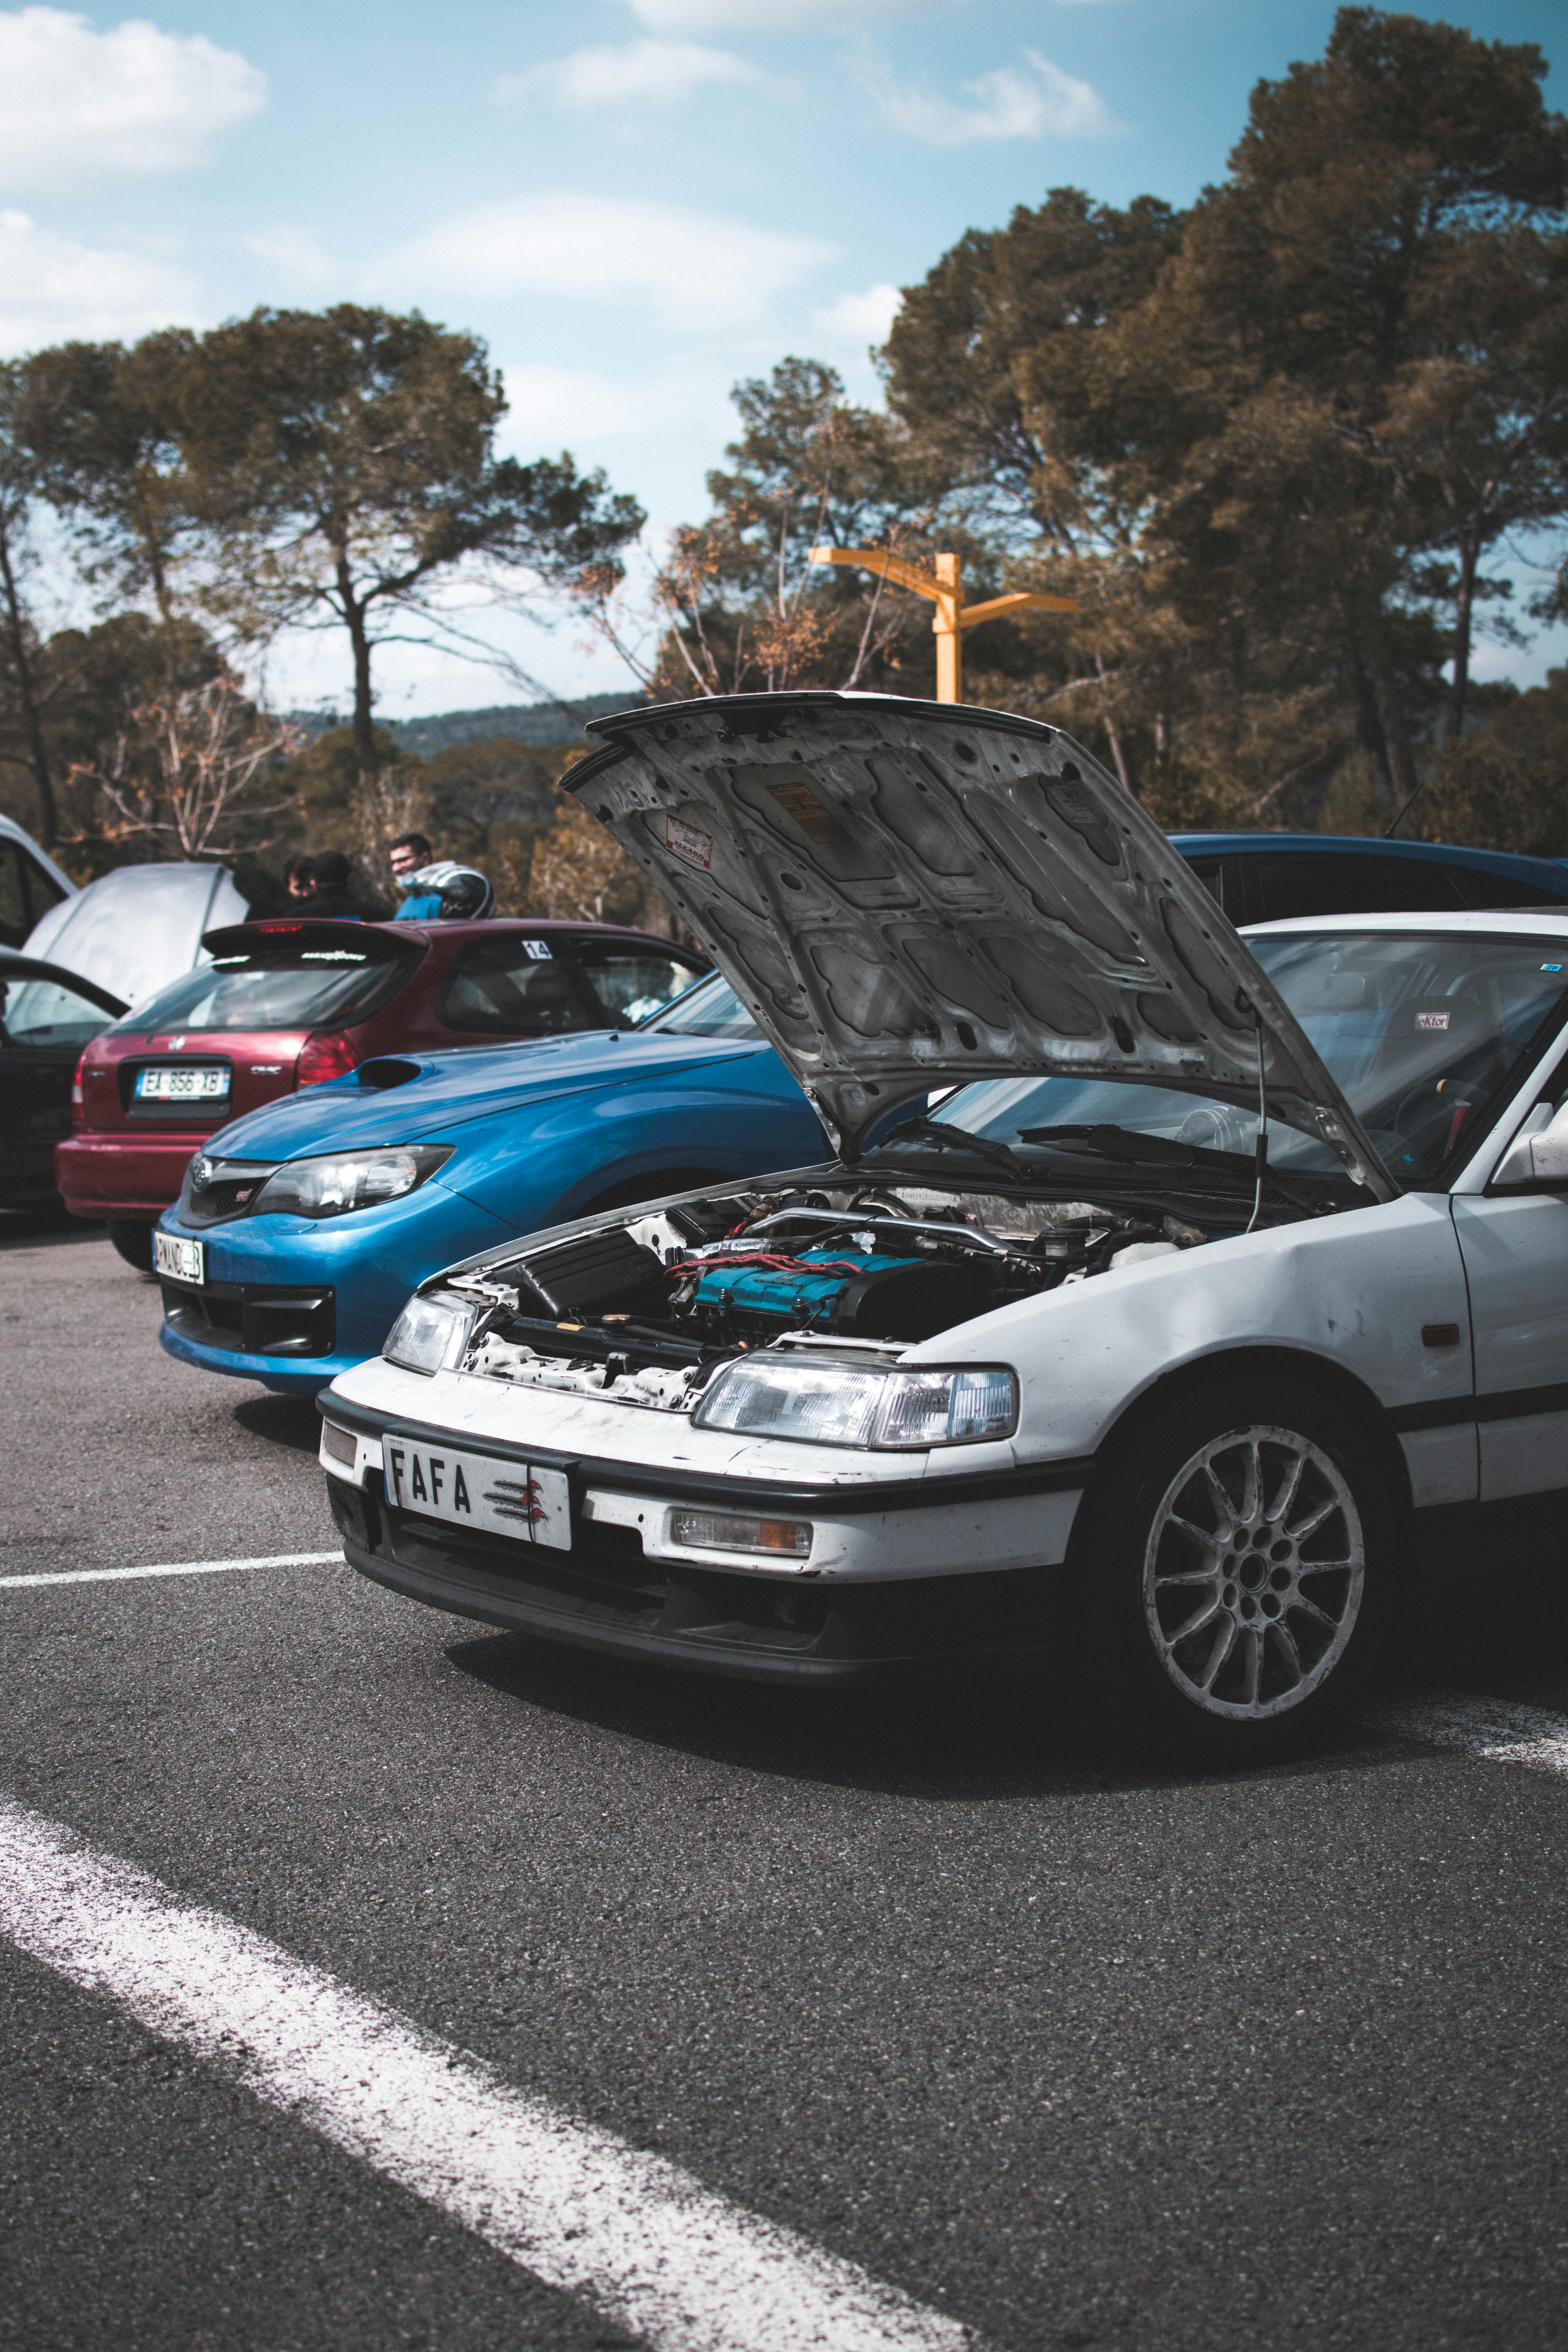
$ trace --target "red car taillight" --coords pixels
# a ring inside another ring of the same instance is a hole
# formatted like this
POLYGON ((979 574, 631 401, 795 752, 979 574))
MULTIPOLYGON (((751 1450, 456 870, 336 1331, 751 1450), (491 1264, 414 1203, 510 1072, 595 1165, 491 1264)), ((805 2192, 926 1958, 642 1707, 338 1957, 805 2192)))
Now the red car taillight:
POLYGON ((88 1049, 84 1049, 76 1066, 71 1092, 71 1125, 73 1133, 83 1129, 87 1123, 86 1118, 83 1078, 88 1049))
POLYGON ((298 1059, 295 1076, 296 1086, 301 1087, 342 1076, 357 1066, 358 1052, 348 1037, 339 1033, 316 1033, 308 1037, 298 1059))

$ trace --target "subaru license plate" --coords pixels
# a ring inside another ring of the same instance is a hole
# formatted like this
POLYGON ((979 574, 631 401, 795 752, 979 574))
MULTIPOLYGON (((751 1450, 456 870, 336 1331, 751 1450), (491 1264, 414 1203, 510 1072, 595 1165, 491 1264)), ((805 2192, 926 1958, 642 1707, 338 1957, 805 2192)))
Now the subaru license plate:
POLYGON ((160 1276, 199 1286, 205 1283, 205 1242, 155 1231, 153 1237, 156 1273, 160 1276))
POLYGON ((176 1066, 144 1067, 137 1075, 133 1095, 138 1101, 209 1101, 226 1098, 230 1089, 230 1074, 226 1066, 193 1064, 176 1066))
POLYGON ((384 1479, 390 1500, 401 1510, 558 1549, 571 1549, 568 1481, 563 1471, 395 1441, 384 1439, 384 1479))

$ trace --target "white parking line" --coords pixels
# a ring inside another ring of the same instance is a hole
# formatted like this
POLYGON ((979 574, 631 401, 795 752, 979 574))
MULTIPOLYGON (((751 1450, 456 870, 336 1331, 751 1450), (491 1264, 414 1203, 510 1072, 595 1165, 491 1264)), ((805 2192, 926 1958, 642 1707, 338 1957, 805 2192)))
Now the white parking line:
POLYGON ((158 2036, 184 2047, 458 2221, 548 2284, 571 2294, 661 2352, 959 2352, 976 2344, 968 2329, 786 2230, 725 2201, 680 2168, 516 2090, 485 2063, 213 1911, 187 1905, 155 1880, 16 1804, 0 1799, 0 1933, 77 1985, 116 2000, 158 2036))
POLYGON ((194 1575, 232 1570, 321 1564, 343 1559, 341 1548, 337 1550, 110 1568, 100 1568, 0 1576, 0 1589, 18 1589, 40 1585, 194 1575))
POLYGON ((1395 1704, 1377 1710, 1368 1719, 1379 1728, 1488 1760, 1513 1764, 1552 1776, 1568 1777, 1568 1718, 1523 1704, 1447 1693, 1430 1699, 1395 1704))

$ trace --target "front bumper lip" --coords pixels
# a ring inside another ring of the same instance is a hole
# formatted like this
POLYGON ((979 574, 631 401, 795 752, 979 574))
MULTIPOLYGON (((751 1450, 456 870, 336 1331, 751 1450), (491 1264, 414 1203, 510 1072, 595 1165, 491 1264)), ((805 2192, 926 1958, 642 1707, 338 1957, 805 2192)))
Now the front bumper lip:
MULTIPOLYGON (((845 1604, 884 1594, 862 1586, 838 1592, 818 1625, 772 1630, 723 1619, 721 1602, 708 1622, 667 1627, 668 1606, 633 1613, 442 1556, 411 1557, 405 1538, 400 1558, 390 1557, 385 1540, 369 1550, 335 1510, 347 1563, 389 1590, 439 1611, 596 1654, 724 1678, 791 1685, 893 1685, 976 1678, 1001 1679, 1037 1674, 1048 1661, 1050 1626, 1059 1570, 1044 1570, 1025 1587, 1018 1571, 961 1580, 967 1589, 958 1602, 973 1601, 975 1584, 1009 1586, 967 1636, 955 1612, 918 1630, 858 1619, 845 1604)), ((670 1596, 689 1601, 700 1580, 670 1596)), ((948 1601, 927 1588, 919 1598, 948 1601)))

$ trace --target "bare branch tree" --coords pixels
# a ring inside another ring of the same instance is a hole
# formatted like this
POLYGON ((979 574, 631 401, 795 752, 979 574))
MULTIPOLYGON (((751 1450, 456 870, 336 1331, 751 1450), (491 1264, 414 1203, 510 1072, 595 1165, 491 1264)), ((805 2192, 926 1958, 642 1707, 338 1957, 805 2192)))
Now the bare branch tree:
POLYGON ((184 861, 265 845, 217 837, 241 821, 273 814, 285 803, 258 803, 253 794, 277 761, 300 747, 300 730, 263 716, 244 695, 240 679, 227 668, 198 688, 157 695, 131 709, 126 725, 95 761, 73 765, 68 782, 92 791, 100 820, 93 835, 79 834, 71 838, 153 842, 184 861))

